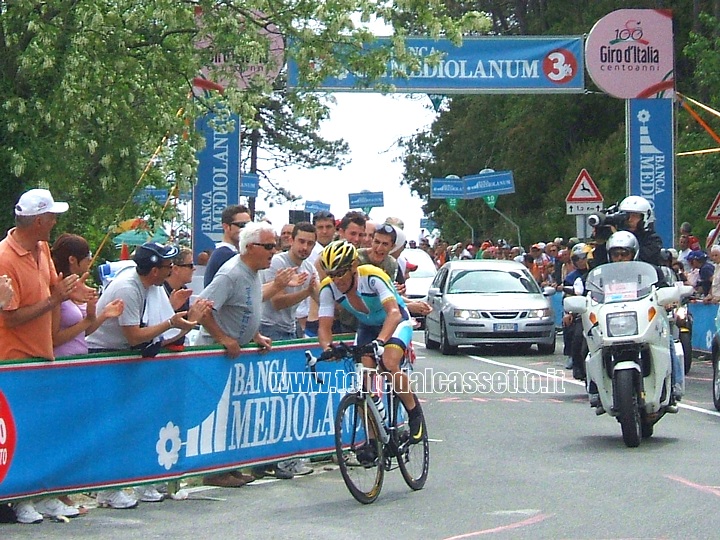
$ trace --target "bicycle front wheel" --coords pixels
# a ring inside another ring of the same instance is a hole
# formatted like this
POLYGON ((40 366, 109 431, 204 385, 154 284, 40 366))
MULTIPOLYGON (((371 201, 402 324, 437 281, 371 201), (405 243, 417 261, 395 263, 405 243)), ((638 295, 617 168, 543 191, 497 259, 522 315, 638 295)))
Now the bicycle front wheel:
MULTIPOLYGON (((397 460, 402 476, 409 487, 414 490, 419 490, 423 488, 426 482, 429 470, 429 443, 426 424, 423 414, 422 427, 422 438, 417 444, 410 444, 410 431, 408 423, 408 413, 405 406, 399 397, 395 396, 394 402, 394 420, 395 426, 394 435, 397 439, 397 460)), ((416 407, 420 407, 419 402, 415 396, 416 407)))
POLYGON ((354 393, 342 397, 335 419, 335 432, 336 454, 343 479, 350 492, 356 500, 364 504, 369 504, 375 501, 380 493, 384 478, 384 472, 383 445, 379 437, 380 429, 375 418, 368 408, 366 400, 358 394, 354 393))

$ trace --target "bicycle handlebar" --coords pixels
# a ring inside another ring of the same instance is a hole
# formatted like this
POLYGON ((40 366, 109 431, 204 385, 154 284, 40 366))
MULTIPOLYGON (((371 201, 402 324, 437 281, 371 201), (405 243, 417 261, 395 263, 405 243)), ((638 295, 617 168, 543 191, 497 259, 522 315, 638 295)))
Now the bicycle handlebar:
POLYGON ((306 364, 318 384, 324 384, 323 378, 317 373, 316 365, 318 361, 334 361, 341 360, 345 358, 352 358, 356 363, 360 363, 362 357, 369 354, 375 356, 375 347, 373 343, 362 345, 348 345, 342 342, 330 345, 330 349, 323 352, 319 357, 315 357, 310 350, 305 350, 306 364))

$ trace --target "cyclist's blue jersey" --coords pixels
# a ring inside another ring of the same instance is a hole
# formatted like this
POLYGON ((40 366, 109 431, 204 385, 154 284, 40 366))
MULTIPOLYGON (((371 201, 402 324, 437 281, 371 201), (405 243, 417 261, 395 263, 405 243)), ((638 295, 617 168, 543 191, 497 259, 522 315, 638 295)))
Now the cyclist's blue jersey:
POLYGON ((357 285, 357 293, 367 310, 367 313, 355 309, 344 295, 335 285, 330 277, 326 277, 321 283, 319 298, 319 317, 334 317, 335 311, 335 303, 339 304, 356 318, 361 325, 378 327, 383 325, 386 315, 383 305, 386 301, 393 299, 397 302, 404 321, 408 321, 410 317, 404 302, 396 290, 388 276, 379 268, 370 264, 358 266, 357 285))

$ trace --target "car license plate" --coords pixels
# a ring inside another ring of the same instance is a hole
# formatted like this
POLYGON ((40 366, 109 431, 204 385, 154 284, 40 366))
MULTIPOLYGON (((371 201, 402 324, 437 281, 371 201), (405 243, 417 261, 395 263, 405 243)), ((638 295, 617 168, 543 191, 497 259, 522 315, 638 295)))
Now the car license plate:
POLYGON ((494 331, 504 332, 505 331, 517 331, 517 325, 514 323, 495 323, 494 326, 494 331))

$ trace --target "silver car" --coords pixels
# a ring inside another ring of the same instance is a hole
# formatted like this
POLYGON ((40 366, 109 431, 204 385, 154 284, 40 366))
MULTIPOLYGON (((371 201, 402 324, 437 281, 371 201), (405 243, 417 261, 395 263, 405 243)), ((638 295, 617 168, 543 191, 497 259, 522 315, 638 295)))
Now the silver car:
POLYGON ((533 344, 537 344, 539 352, 551 355, 555 349, 555 321, 554 312, 549 297, 556 292, 551 286, 542 290, 525 266, 515 261, 495 260, 459 260, 446 263, 438 272, 428 292, 428 301, 434 310, 426 317, 425 342, 428 349, 440 349, 443 354, 456 354, 459 345, 471 346, 504 344, 512 345, 517 352, 526 351, 533 344))

